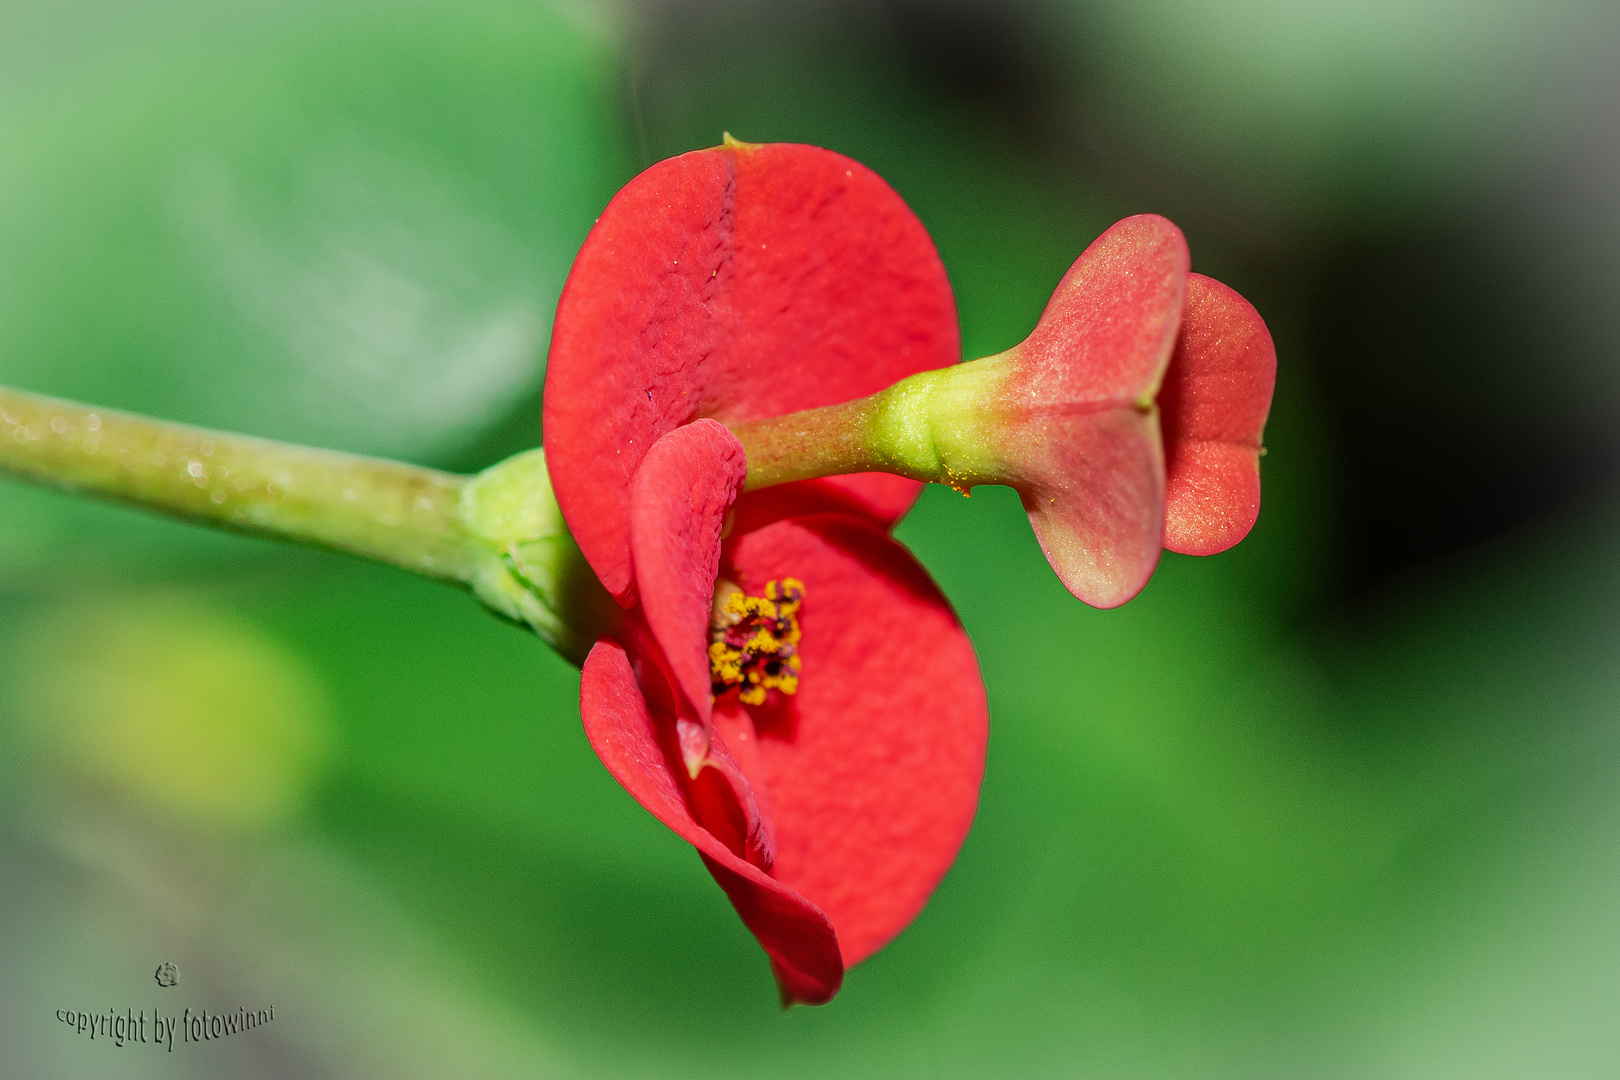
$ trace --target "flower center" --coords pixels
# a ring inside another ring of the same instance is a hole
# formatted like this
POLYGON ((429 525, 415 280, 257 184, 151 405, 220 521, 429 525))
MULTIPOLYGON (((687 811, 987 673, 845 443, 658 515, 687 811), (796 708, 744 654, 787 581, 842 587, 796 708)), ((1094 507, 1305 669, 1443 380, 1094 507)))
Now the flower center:
POLYGON ((708 654, 711 672, 711 692, 717 697, 737 686, 739 702, 750 705, 764 705, 770 689, 789 695, 797 693, 801 661, 797 648, 801 635, 798 614, 803 600, 804 584, 793 577, 767 583, 764 597, 747 596, 735 583, 723 580, 717 584, 712 611, 708 654))

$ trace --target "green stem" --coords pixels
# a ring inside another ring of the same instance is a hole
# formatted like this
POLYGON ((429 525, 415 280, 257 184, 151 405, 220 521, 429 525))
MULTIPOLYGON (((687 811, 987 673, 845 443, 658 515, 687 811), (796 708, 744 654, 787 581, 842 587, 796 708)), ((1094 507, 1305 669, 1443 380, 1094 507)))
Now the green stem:
POLYGON ((592 574, 562 521, 540 450, 519 454, 474 476, 462 476, 406 464, 169 423, 0 387, 0 472, 59 489, 120 501, 225 530, 342 552, 464 585, 497 614, 527 626, 566 658, 580 664, 596 637, 617 627, 620 611, 592 574))
POLYGON ((733 426, 732 432, 744 446, 747 464, 746 491, 802 480, 867 471, 894 471, 900 465, 879 454, 874 433, 881 423, 884 393, 871 397, 733 426))
POLYGON ((47 485, 124 502, 231 531, 330 549, 398 566, 436 578, 468 582, 474 567, 456 511, 466 477, 398 463, 164 422, 0 387, 0 471, 47 485))
POLYGON ((1006 353, 908 377, 868 398, 737 425, 731 429, 746 450, 748 491, 795 481, 860 472, 886 472, 917 480, 941 483, 963 490, 980 483, 1005 483, 987 406, 998 399, 1011 371, 1011 359, 1006 353))

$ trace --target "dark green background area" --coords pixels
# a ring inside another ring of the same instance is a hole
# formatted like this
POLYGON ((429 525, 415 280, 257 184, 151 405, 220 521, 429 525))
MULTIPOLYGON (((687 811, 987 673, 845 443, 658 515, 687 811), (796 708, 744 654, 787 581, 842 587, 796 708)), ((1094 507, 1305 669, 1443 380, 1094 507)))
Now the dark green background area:
POLYGON ((1316 5, 675 3, 607 8, 490 3, 138 5, 0 6, 0 382, 215 426, 469 470, 535 442, 548 321, 574 251, 607 198, 642 165, 719 139, 813 141, 869 163, 907 199, 935 237, 955 287, 969 356, 1015 344, 1075 255, 1117 216, 1155 209, 1183 226, 1198 270, 1227 280, 1266 315, 1281 358, 1259 526, 1239 548, 1209 560, 1167 556, 1146 592, 1122 610, 1098 613, 1061 590, 1010 492, 929 490, 898 531, 955 604, 980 656, 993 732, 979 816, 955 866, 921 917, 824 1007, 781 1013, 763 956, 692 853, 612 783, 579 729, 576 671, 457 592, 381 569, 200 531, 7 483, 0 493, 0 1069, 15 1076, 1598 1077, 1612 1073, 1620 982, 1620 726, 1616 725, 1615 329, 1600 302, 1618 278, 1612 12, 1601 5, 1316 5), (268 1006, 274 1026, 170 1054, 91 1041, 56 1023, 54 1009, 268 1006), (169 716, 202 725, 164 758, 149 734, 169 716), (160 991, 150 973, 164 959, 181 967, 181 986, 160 991))

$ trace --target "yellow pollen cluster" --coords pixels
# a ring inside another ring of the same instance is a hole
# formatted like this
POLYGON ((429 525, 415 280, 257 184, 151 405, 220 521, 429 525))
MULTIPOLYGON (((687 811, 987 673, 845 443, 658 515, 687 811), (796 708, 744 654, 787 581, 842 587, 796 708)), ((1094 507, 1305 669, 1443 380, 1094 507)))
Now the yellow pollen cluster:
POLYGON ((801 633, 798 616, 804 593, 804 584, 793 577, 767 583, 764 597, 749 596, 731 582, 721 582, 716 590, 708 651, 711 673, 711 691, 717 698, 735 686, 742 704, 763 705, 771 689, 792 696, 798 689, 801 661, 798 650, 801 633))

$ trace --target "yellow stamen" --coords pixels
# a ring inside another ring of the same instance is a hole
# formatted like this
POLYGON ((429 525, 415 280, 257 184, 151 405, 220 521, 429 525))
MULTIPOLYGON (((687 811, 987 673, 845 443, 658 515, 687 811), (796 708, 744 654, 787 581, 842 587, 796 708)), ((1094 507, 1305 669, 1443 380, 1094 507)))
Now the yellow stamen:
POLYGON ((764 705, 771 689, 790 696, 798 691, 802 661, 797 650, 802 634, 798 619, 804 593, 803 583, 790 577, 767 583, 763 596, 749 596, 729 580, 717 583, 712 612, 709 651, 712 693, 717 697, 736 687, 740 702, 750 705, 764 705))

